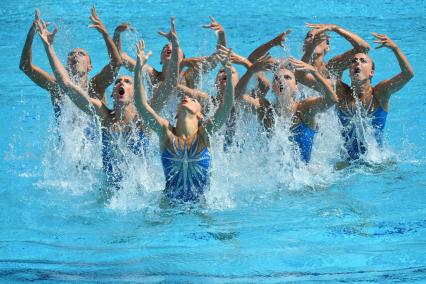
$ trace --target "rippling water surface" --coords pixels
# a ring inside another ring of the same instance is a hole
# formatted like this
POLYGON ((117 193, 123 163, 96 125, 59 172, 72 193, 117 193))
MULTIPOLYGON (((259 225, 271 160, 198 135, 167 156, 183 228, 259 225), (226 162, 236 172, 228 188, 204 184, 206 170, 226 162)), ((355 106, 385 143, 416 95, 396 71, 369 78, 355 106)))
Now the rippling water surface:
MULTIPOLYGON (((195 1, 113 1, 97 4, 98 14, 111 32, 120 22, 129 21, 137 28, 137 33, 123 34, 124 48, 133 54, 133 44, 139 36, 145 38, 147 49, 155 51, 149 62, 159 69, 159 53, 165 42, 155 32, 169 29, 169 16, 175 15, 181 45, 187 57, 209 54, 214 50, 216 40, 212 32, 199 27, 212 15, 225 27, 229 45, 237 52, 247 56, 255 47, 288 28, 293 29, 286 49, 278 48, 272 52, 275 57, 293 56, 300 57, 306 22, 335 23, 355 32, 372 43, 371 31, 387 34, 396 41, 413 65, 415 77, 407 86, 393 97, 385 133, 387 145, 382 152, 373 147, 364 163, 338 171, 334 170, 342 142, 337 134, 339 126, 332 110, 319 118, 320 129, 316 138, 312 163, 309 167, 297 166, 292 156, 285 128, 279 129, 270 144, 259 136, 255 117, 242 114, 237 137, 242 146, 224 155, 220 141, 213 148, 212 186, 204 204, 190 207, 160 208, 161 192, 164 180, 156 145, 145 162, 130 156, 122 189, 109 199, 102 195, 100 144, 86 142, 83 133, 88 119, 70 104, 66 106, 66 114, 60 128, 64 143, 58 146, 49 96, 29 80, 18 68, 20 53, 33 17, 34 8, 39 7, 44 18, 60 28, 54 47, 63 62, 69 49, 80 46, 88 50, 96 73, 108 60, 102 37, 95 31, 87 28, 91 2, 83 1, 24 1, 18 2, 4 1, 0 4, 3 26, 0 32, 0 60, 1 64, 0 113, 1 136, 0 143, 0 280, 7 282, 31 280, 61 281, 196 282, 308 282, 313 281, 372 282, 422 282, 426 277, 426 151, 425 147, 426 103, 422 88, 425 83, 425 1, 371 1, 344 3, 340 1, 271 1, 267 2, 195 1)), ((375 83, 399 72, 397 61, 389 50, 381 49, 370 52, 376 63, 375 83)), ((33 54, 35 64, 50 70, 41 42, 36 37, 33 54)), ((349 49, 349 44, 333 34, 331 56, 349 49)), ((214 73, 203 79, 203 88, 212 93, 214 73)), ((169 110, 175 109, 171 101, 169 110)))

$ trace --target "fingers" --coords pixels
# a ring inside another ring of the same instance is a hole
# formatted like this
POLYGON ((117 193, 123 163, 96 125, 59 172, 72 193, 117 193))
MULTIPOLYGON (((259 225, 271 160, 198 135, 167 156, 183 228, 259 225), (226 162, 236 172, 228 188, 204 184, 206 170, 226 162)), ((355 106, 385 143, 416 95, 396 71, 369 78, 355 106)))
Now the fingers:
POLYGON ((91 16, 96 19, 99 19, 97 15, 96 8, 94 4, 91 9, 91 16))
POLYGON ((40 18, 40 12, 38 8, 36 8, 35 11, 35 19, 37 22, 40 18))
POLYGON ((175 18, 173 15, 171 18, 171 32, 175 33, 176 32, 175 27, 175 18))
POLYGON ((152 54, 152 51, 149 51, 146 55, 145 57, 147 61, 152 54))
POLYGON ((169 37, 167 33, 160 31, 159 30, 158 34, 168 39, 169 37))
POLYGON ((290 30, 289 28, 288 30, 284 32, 284 36, 286 36, 292 32, 291 28, 290 30))
POLYGON ((210 19, 212 23, 217 23, 217 22, 213 16, 209 16, 210 19))

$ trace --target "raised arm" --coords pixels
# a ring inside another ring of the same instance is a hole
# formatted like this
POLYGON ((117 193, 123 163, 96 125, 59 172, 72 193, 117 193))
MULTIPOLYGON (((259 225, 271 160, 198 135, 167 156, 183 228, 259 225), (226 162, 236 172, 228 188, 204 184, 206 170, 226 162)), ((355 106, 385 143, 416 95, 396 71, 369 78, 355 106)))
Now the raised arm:
POLYGON ((258 108, 260 104, 258 99, 252 97, 246 93, 247 86, 249 82, 253 75, 263 71, 271 70, 273 66, 273 61, 268 53, 257 60, 249 67, 244 75, 240 79, 235 88, 235 98, 237 101, 241 101, 253 106, 253 107, 258 108))
POLYGON ((211 21, 209 24, 201 26, 204 28, 208 28, 211 29, 215 31, 218 37, 218 41, 217 44, 219 45, 226 46, 227 42, 226 43, 226 38, 225 34, 224 29, 221 24, 216 21, 212 16, 209 16, 209 17, 211 21))
POLYGON ((287 35, 291 33, 291 30, 287 30, 264 44, 263 44, 257 48, 248 56, 248 60, 253 63, 254 62, 262 56, 266 54, 270 49, 276 46, 279 46, 284 47, 284 43, 287 36, 287 35))
POLYGON ((113 40, 121 56, 121 58, 123 62, 124 67, 130 71, 133 72, 136 64, 136 60, 131 57, 125 52, 124 52, 122 48, 121 33, 125 31, 134 31, 134 29, 130 24, 130 23, 125 22, 116 27, 115 32, 114 30, 113 40))
MULTIPOLYGON (((56 86, 55 78, 47 72, 32 63, 32 45, 35 33, 36 35, 37 23, 40 18, 40 12, 36 8, 34 21, 29 31, 22 51, 20 63, 19 67, 33 82, 42 88, 50 91, 56 86)), ((52 42, 57 29, 55 29, 50 36, 52 42)))
POLYGON ((379 101, 381 106, 386 107, 389 102, 390 96, 394 93, 401 89, 405 84, 413 78, 414 72, 408 60, 397 45, 387 35, 372 33, 376 38, 375 42, 380 44, 376 49, 384 47, 390 48, 393 52, 398 61, 401 71, 400 73, 390 79, 382 81, 375 86, 375 95, 379 101))
POLYGON ((48 32, 45 22, 42 20, 37 21, 37 28, 45 48, 50 64, 55 76, 57 82, 61 88, 69 97, 74 103, 78 107, 89 115, 93 114, 93 108, 90 106, 94 106, 95 109, 102 118, 105 118, 106 110, 101 101, 97 99, 93 99, 89 97, 87 93, 74 83, 71 80, 67 72, 59 60, 56 54, 52 45, 52 33, 48 32))
MULTIPOLYGON (((263 72, 256 72, 258 85, 256 92, 257 96, 262 96, 266 95, 270 88, 270 84, 269 81, 263 72)), ((241 65, 244 66, 247 70, 254 64, 251 62, 246 58, 240 55, 233 52, 231 55, 231 63, 241 65)))
POLYGON ((148 101, 142 80, 142 68, 148 59, 152 52, 148 52, 145 56, 144 52, 145 46, 143 40, 141 40, 136 44, 137 54, 137 59, 134 74, 135 101, 135 105, 144 122, 161 137, 165 134, 164 129, 168 124, 167 120, 158 115, 158 114, 150 105, 148 101))
POLYGON ((330 82, 323 77, 318 70, 311 65, 306 63, 302 61, 297 60, 294 58, 290 58, 289 61, 294 66, 297 71, 301 72, 305 72, 311 74, 315 79, 317 81, 323 95, 323 97, 315 97, 306 99, 300 102, 299 110, 301 111, 304 118, 311 118, 315 116, 315 114, 322 112, 326 110, 330 107, 338 102, 338 98, 331 85, 330 82))
POLYGON ((223 102, 220 103, 219 107, 213 117, 208 120, 205 127, 207 133, 213 133, 219 130, 223 124, 227 121, 230 115, 233 106, 234 100, 234 87, 233 83, 231 79, 232 75, 230 56, 233 50, 229 50, 228 54, 226 56, 218 55, 221 62, 225 70, 228 79, 226 85, 225 93, 223 102))
POLYGON ((160 82, 158 87, 150 101, 152 108, 159 112, 163 108, 165 103, 171 94, 175 91, 178 84, 179 72, 179 44, 177 34, 175 29, 174 16, 171 19, 171 28, 169 33, 159 32, 159 34, 163 36, 169 40, 172 44, 172 51, 171 58, 169 62, 167 67, 164 81, 160 82))
POLYGON ((370 45, 364 40, 360 37, 354 33, 343 28, 337 25, 331 24, 307 24, 307 26, 316 30, 325 31, 329 31, 334 32, 338 34, 347 40, 354 48, 342 54, 336 56, 329 60, 327 64, 327 69, 331 70, 340 78, 342 75, 343 71, 349 68, 350 62, 353 55, 357 53, 368 53, 370 49, 370 45))
POLYGON ((91 84, 93 88, 94 92, 92 95, 96 97, 101 100, 104 100, 104 97, 99 97, 105 95, 105 91, 108 87, 114 80, 118 73, 119 69, 123 63, 119 52, 111 37, 110 37, 106 28, 98 16, 96 12, 95 6, 93 6, 91 12, 90 18, 93 24, 88 27, 94 28, 101 33, 103 37, 106 44, 109 57, 110 61, 102 70, 91 79, 91 84))

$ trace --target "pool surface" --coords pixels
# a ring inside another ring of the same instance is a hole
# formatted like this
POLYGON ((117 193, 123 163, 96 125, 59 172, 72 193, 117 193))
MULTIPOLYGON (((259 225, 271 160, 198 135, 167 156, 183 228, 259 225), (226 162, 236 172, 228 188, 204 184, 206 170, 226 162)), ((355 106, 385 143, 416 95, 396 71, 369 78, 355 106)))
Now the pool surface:
MULTIPOLYGON (((65 107, 65 114, 58 129, 54 120, 49 95, 30 81, 18 67, 22 48, 36 7, 40 8, 42 18, 59 27, 54 46, 63 63, 69 50, 77 46, 87 49, 93 62, 92 76, 108 62, 107 54, 102 37, 94 30, 88 28, 91 2, 85 1, 4 1, 0 4, 3 26, 0 32, 0 126, 0 282, 7 283, 42 280, 48 282, 198 282, 202 283, 299 282, 387 282, 425 283, 426 274, 426 100, 422 86, 426 86, 426 36, 425 1, 270 1, 259 3, 255 1, 112 1, 97 3, 98 13, 111 34, 118 23, 130 20, 138 32, 123 34, 123 47, 133 56, 136 39, 143 36, 148 50, 155 52, 148 62, 159 70, 159 53, 165 41, 156 31, 169 31, 170 16, 174 15, 181 45, 187 57, 210 54, 216 46, 215 33, 200 26, 209 23, 208 15, 213 15, 225 28, 229 46, 246 57, 254 48, 288 28, 293 29, 285 48, 275 48, 271 54, 276 57, 301 56, 306 23, 335 23, 358 34, 374 46, 372 32, 388 34, 407 56, 415 72, 415 78, 393 97, 385 131, 385 146, 382 151, 372 146, 364 162, 336 171, 334 166, 339 160, 342 142, 338 133, 339 125, 333 109, 320 116, 311 165, 307 167, 294 160, 286 128, 280 129, 269 143, 259 134, 255 117, 249 114, 242 115, 236 137, 240 145, 223 154, 220 134, 212 149, 213 161, 211 187, 203 204, 163 208, 161 204, 164 181, 156 138, 146 160, 129 156, 121 189, 108 196, 103 179, 99 141, 89 142, 84 134, 88 119, 69 102, 65 107), (59 130, 63 143, 57 140, 59 130)), ((399 73, 398 64, 391 51, 383 48, 370 53, 376 64, 375 83, 399 73)), ((33 62, 47 70, 51 71, 40 39, 36 37, 33 47, 33 62)), ((331 33, 331 57, 349 49, 350 45, 337 35, 331 33)), ((212 92, 215 70, 203 79, 202 89, 212 92)), ((166 112, 175 110, 173 100, 166 112)))

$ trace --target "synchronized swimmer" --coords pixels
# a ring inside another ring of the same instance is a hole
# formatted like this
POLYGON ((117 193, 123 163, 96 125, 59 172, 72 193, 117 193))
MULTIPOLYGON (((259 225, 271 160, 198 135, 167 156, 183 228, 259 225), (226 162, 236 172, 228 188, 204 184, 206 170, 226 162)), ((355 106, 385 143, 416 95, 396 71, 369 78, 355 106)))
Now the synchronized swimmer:
POLYGON ((374 62, 368 54, 371 46, 357 35, 337 25, 323 24, 307 24, 311 30, 307 33, 304 43, 304 54, 300 61, 292 57, 285 60, 271 57, 268 52, 274 47, 283 46, 291 30, 282 33, 258 47, 246 58, 228 49, 224 28, 211 16, 211 22, 203 27, 214 30, 218 36, 217 49, 209 56, 185 58, 180 47, 173 16, 169 33, 159 32, 168 42, 161 51, 162 70, 158 71, 146 63, 152 52, 145 53, 145 45, 143 39, 136 43, 136 53, 134 58, 122 50, 121 33, 132 28, 129 23, 123 23, 116 28, 112 39, 93 6, 91 13, 92 27, 100 32, 105 41, 110 61, 97 75, 90 79, 89 74, 92 68, 91 60, 87 52, 81 48, 73 49, 68 55, 66 68, 62 65, 53 48, 54 38, 57 31, 49 32, 37 9, 21 55, 20 69, 36 84, 50 93, 55 117, 59 119, 64 96, 68 96, 77 107, 91 117, 100 121, 103 169, 109 184, 117 185, 123 178, 123 169, 119 162, 121 152, 115 140, 123 138, 129 151, 144 158, 150 143, 153 131, 159 137, 160 155, 166 182, 163 195, 170 201, 195 202, 200 200, 208 189, 212 156, 210 148, 214 142, 212 134, 226 127, 224 151, 233 144, 237 118, 237 109, 253 112, 257 115, 261 131, 267 132, 267 137, 274 135, 277 119, 284 118, 291 122, 288 139, 294 146, 294 158, 309 165, 317 128, 316 115, 333 107, 342 127, 339 131, 345 144, 342 159, 349 163, 361 159, 368 150, 363 131, 359 129, 356 119, 364 119, 368 122, 378 146, 382 148, 384 127, 390 107, 390 96, 402 88, 414 75, 408 60, 396 44, 386 35, 373 33, 379 48, 386 47, 392 50, 402 71, 393 77, 372 86, 371 81, 375 71, 374 62), (36 32, 40 35, 54 75, 32 64, 32 43, 36 32), (325 62, 324 58, 330 48, 330 31, 340 35, 350 43, 353 48, 325 62), (212 96, 199 88, 201 76, 215 69, 220 63, 221 67, 215 81, 217 96, 212 96), (175 126, 159 114, 174 95, 180 97, 175 116, 175 126), (297 100, 298 83, 319 92, 320 96, 297 100), (113 109, 107 108, 105 90, 114 83, 112 91, 113 109), (148 99, 143 74, 147 74, 148 82, 152 90, 152 97, 148 99), (134 76, 117 76, 121 66, 133 72, 134 76), (233 64, 243 65, 247 71, 240 77, 233 64), (349 70, 350 84, 343 82, 342 75, 345 70, 349 70), (249 82, 254 75, 258 83, 248 91, 249 82), (210 118, 203 117, 209 108, 213 108, 214 113, 210 118), (271 88, 275 100, 268 99, 267 94, 271 88), (272 82, 265 76, 266 72, 272 72, 272 82))

